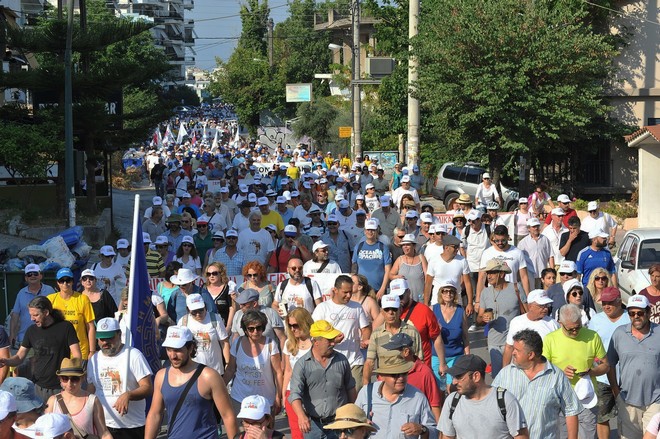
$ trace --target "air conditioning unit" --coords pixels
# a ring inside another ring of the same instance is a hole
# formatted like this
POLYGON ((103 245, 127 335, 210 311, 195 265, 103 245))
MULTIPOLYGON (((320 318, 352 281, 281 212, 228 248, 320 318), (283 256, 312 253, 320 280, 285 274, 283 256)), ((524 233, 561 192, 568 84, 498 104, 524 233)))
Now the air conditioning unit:
POLYGON ((394 69, 395 63, 395 59, 388 57, 370 57, 366 59, 366 73, 375 79, 379 79, 390 75, 394 69))

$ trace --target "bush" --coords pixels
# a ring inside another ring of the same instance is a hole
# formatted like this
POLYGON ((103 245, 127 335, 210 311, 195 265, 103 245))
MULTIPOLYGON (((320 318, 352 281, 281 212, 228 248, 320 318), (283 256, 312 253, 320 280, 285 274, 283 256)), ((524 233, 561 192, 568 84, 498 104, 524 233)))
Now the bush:
POLYGON ((625 219, 630 218, 634 218, 638 216, 638 209, 637 205, 623 200, 614 200, 609 202, 604 206, 602 206, 601 210, 610 214, 618 219, 621 224, 625 219))
POLYGON ((572 201, 572 205, 573 209, 586 211, 587 209, 588 201, 581 199, 577 198, 572 201))

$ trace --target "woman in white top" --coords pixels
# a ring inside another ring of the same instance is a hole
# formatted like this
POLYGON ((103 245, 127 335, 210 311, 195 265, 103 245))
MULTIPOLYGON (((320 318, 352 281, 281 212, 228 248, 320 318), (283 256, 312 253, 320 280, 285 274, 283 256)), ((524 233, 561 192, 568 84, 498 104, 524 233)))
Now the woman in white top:
POLYGON ((295 308, 286 317, 286 326, 287 340, 284 346, 283 352, 284 370, 282 392, 282 398, 284 402, 290 428, 292 438, 303 438, 303 435, 299 428, 298 419, 291 405, 288 401, 288 397, 290 393, 290 384, 293 368, 298 360, 308 352, 311 348, 310 328, 313 323, 312 317, 306 309, 302 308, 295 308))
POLYGON ((190 294, 186 299, 188 314, 181 317, 177 323, 178 326, 188 327, 197 341, 197 349, 195 359, 196 362, 203 364, 214 369, 222 376, 225 371, 225 366, 229 361, 229 337, 225 327, 225 323, 220 315, 207 311, 204 300, 200 294, 190 294))
POLYGON ((234 379, 231 391, 232 405, 236 414, 240 413, 241 403, 244 398, 251 395, 258 394, 266 398, 271 407, 271 413, 274 417, 280 412, 282 404, 282 388, 283 376, 278 342, 263 335, 268 321, 266 315, 257 310, 248 310, 241 319, 241 326, 246 335, 238 337, 232 342, 229 362, 225 370, 224 380, 226 384, 234 379))
POLYGON ((182 268, 186 268, 192 270, 196 275, 201 275, 201 262, 195 246, 193 236, 184 236, 181 244, 177 250, 174 260, 182 264, 182 268))
POLYGON ((502 206, 503 202, 497 189, 493 184, 489 173, 484 173, 482 177, 482 183, 479 184, 477 190, 475 197, 475 205, 488 205, 489 202, 496 201, 502 206))
MULTIPOLYGON (((597 312, 592 308, 585 307, 583 299, 584 297, 584 288, 581 282, 576 279, 571 279, 563 284, 563 289, 565 293, 566 304, 573 304, 579 307, 581 310, 582 315, 581 320, 582 326, 586 326, 590 320, 597 312)), ((559 320, 559 310, 557 310, 556 319, 559 320)))

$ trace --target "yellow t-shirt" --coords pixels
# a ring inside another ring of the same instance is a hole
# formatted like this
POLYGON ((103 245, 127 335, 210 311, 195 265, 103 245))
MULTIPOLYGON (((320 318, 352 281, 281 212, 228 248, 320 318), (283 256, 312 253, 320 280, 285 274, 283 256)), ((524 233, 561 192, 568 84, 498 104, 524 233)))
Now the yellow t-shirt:
POLYGON ((261 226, 262 229, 269 225, 274 225, 277 229, 278 233, 282 231, 284 228, 283 220, 280 214, 274 211, 275 210, 270 210, 268 215, 262 215, 261 226))
POLYGON ((291 179, 294 180, 298 180, 300 177, 300 172, 299 168, 295 166, 295 163, 291 162, 288 167, 286 171, 287 176, 291 179))
MULTIPOLYGON (((594 331, 583 327, 575 339, 566 336, 560 328, 546 336, 543 340, 543 355, 553 364, 563 371, 569 365, 577 369, 574 378, 570 380, 572 386, 574 386, 580 378, 579 373, 585 372, 593 367, 593 363, 595 358, 601 359, 606 357, 606 351, 602 343, 600 336, 594 331)), ((596 383, 595 378, 591 377, 595 389, 596 383)))
POLYGON ((66 321, 69 321, 74 327, 79 340, 82 357, 84 359, 88 359, 89 351, 89 345, 87 323, 96 321, 92 305, 88 297, 79 292, 74 292, 71 298, 67 299, 62 298, 58 292, 47 296, 53 305, 54 309, 61 310, 64 315, 66 321))

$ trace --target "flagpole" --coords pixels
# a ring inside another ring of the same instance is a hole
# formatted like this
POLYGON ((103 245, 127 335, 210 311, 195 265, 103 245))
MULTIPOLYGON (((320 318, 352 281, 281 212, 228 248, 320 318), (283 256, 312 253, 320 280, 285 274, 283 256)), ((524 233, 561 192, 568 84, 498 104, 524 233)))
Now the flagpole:
MULTIPOLYGON (((140 195, 136 194, 135 196, 133 222, 131 245, 131 261, 129 274, 127 311, 123 318, 126 323, 125 345, 128 347, 132 346, 132 335, 131 331, 133 322, 131 321, 133 310, 133 299, 135 292, 135 282, 133 281, 135 278, 136 264, 132 262, 136 261, 136 251, 143 251, 143 248, 138 249, 136 244, 137 242, 138 224, 139 218, 140 195)), ((129 370, 130 362, 130 356, 131 355, 126 355, 126 370, 129 370)), ((126 378, 123 383, 125 392, 126 391, 127 379, 126 378)), ((126 353, 130 354, 130 349, 126 353)))

